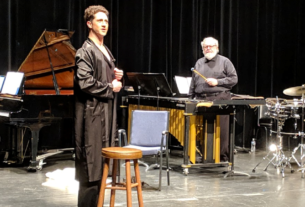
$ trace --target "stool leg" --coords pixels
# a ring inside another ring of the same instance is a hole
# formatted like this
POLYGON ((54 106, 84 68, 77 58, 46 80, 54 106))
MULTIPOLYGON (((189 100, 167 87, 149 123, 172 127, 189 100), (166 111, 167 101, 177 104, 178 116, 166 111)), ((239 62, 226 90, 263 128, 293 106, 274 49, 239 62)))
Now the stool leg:
POLYGON ((131 181, 130 166, 130 160, 125 160, 125 164, 126 176, 126 187, 127 203, 127 207, 132 207, 131 189, 131 181))
POLYGON ((134 161, 134 167, 136 179, 137 184, 138 182, 137 191, 138 199, 139 207, 143 207, 143 201, 142 192, 142 188, 141 184, 142 185, 140 177, 139 168, 138 160, 136 158, 134 161))
MULTIPOLYGON (((114 159, 113 162, 112 180, 112 186, 114 187, 116 185, 116 181, 117 167, 118 160, 116 159, 114 159)), ((111 189, 110 205, 112 207, 114 206, 115 202, 115 189, 111 189)))
POLYGON ((98 206, 96 207, 102 207, 104 202, 104 195, 106 186, 106 182, 108 174, 109 166, 110 159, 108 158, 106 158, 105 161, 103 173, 102 179, 100 193, 99 192, 98 206))

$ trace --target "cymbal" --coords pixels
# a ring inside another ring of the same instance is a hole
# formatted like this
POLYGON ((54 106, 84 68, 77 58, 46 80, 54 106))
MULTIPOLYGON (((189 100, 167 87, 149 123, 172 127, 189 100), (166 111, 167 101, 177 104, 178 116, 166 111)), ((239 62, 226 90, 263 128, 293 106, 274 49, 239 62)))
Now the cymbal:
POLYGON ((302 94, 305 94, 305 88, 304 88, 301 86, 296 86, 298 87, 293 87, 285 89, 283 92, 285 95, 292 96, 302 96, 302 94))

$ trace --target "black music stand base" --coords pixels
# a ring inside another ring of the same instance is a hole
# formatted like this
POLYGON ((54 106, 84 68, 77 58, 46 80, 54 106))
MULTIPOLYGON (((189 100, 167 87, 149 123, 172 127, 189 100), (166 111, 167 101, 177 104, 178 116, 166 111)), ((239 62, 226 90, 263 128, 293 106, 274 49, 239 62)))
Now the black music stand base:
POLYGON ((225 172, 224 178, 227 178, 228 176, 232 176, 236 175, 245 176, 251 177, 250 174, 242 172, 232 170, 230 171, 226 173, 225 172))
POLYGON ((248 148, 243 147, 235 146, 235 150, 238 152, 252 153, 250 152, 252 151, 248 148))

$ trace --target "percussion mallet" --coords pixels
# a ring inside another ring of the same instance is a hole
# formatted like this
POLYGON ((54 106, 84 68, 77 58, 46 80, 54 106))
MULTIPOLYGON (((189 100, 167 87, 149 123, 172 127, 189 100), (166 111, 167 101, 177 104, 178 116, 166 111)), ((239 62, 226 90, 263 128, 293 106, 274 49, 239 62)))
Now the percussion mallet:
POLYGON ((201 74, 196 70, 193 68, 191 68, 191 71, 196 73, 206 81, 207 81, 207 78, 201 74))

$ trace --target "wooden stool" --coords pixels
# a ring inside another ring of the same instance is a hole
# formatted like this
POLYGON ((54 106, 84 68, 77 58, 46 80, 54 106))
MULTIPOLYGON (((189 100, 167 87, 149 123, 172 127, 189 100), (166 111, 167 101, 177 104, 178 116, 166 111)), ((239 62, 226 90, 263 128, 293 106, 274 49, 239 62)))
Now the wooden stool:
POLYGON ((137 187, 138 201, 140 207, 143 207, 143 201, 141 183, 139 170, 138 159, 142 157, 142 151, 137 149, 117 147, 102 148, 102 156, 106 158, 105 161, 102 180, 101 185, 98 202, 98 207, 102 207, 104 202, 104 197, 105 189, 111 189, 110 207, 114 206, 115 198, 115 190, 126 190, 127 198, 127 207, 132 207, 131 188, 137 187), (117 183, 116 178, 118 163, 119 159, 125 160, 126 178, 126 183, 117 183), (108 174, 110 159, 114 160, 113 164, 112 179, 112 183, 106 183, 106 181, 108 174), (135 173, 136 183, 131 183, 130 160, 133 160, 135 173))

